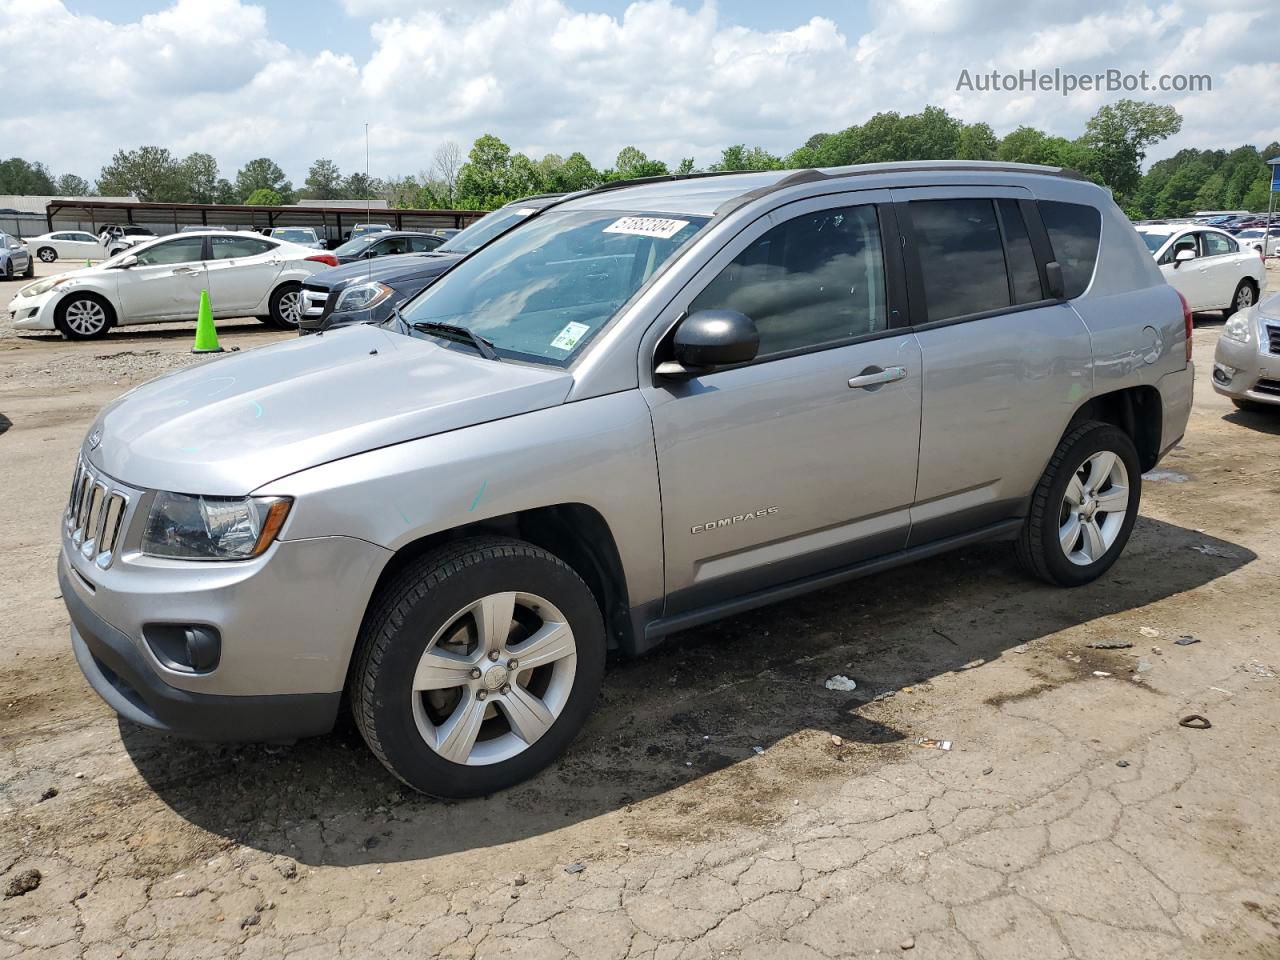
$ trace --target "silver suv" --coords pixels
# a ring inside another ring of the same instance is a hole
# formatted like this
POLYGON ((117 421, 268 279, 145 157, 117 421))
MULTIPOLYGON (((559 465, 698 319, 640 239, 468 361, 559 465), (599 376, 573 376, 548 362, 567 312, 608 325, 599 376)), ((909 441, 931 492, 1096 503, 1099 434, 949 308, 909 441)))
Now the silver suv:
POLYGON ((77 658, 92 687, 126 719, 201 739, 286 739, 329 731, 345 695, 370 749, 407 785, 438 796, 479 796, 524 780, 561 754, 598 698, 608 651, 636 656, 672 632, 977 541, 1010 540, 1032 574, 1065 587, 1094 581, 1118 559, 1138 513, 1142 477, 1183 435, 1191 405, 1190 319, 1126 218, 1101 188, 1055 168, 954 162, 674 178, 615 184, 563 198, 469 255, 389 319, 225 357, 140 386, 105 409, 91 427, 75 470, 58 569, 77 658))

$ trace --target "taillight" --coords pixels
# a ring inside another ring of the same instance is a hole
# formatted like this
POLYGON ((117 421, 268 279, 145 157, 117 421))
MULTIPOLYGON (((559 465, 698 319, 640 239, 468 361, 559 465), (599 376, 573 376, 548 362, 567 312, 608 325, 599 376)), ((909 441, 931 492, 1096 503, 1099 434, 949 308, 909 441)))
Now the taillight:
POLYGON ((1186 361, 1190 362, 1192 358, 1193 315, 1187 300, 1180 291, 1175 290, 1181 302, 1186 335, 1185 356, 1186 361))
POLYGON ((333 254, 326 253, 306 257, 306 261, 314 261, 323 263, 331 267, 336 267, 340 265, 337 259, 333 254))

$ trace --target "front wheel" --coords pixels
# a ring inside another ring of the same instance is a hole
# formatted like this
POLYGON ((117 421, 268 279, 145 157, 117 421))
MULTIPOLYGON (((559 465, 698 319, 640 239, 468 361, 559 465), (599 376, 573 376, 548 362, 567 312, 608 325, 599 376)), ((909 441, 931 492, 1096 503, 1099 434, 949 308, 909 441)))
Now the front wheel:
POLYGON ((519 540, 486 537, 460 541, 419 558, 375 597, 362 627, 351 683, 351 702, 357 725, 372 751, 392 773, 415 790, 441 797, 459 798, 485 795, 525 781, 559 756, 580 730, 600 689, 605 659, 605 636, 601 613, 590 589, 570 567, 549 552, 519 540))
POLYGON ((1110 424, 1093 421, 1075 426, 1062 438, 1032 497, 1030 512, 1016 545, 1019 558, 1028 569, 1042 579, 1059 586, 1079 586, 1095 580, 1115 562, 1126 545, 1137 516, 1141 492, 1141 475, 1136 448, 1126 432, 1110 424))
POLYGON ((285 284, 274 291, 270 296, 269 303, 271 322, 280 329, 289 330, 296 330, 299 324, 302 304, 300 284, 285 284))
POLYGON ((23 278, 30 278, 34 276, 34 259, 28 256, 27 265, 23 273, 23 278))
POLYGON ((93 294, 84 293, 70 295, 57 306, 55 313, 55 325, 69 340, 83 340, 100 338, 106 334, 111 326, 112 318, 109 305, 101 298, 93 294))

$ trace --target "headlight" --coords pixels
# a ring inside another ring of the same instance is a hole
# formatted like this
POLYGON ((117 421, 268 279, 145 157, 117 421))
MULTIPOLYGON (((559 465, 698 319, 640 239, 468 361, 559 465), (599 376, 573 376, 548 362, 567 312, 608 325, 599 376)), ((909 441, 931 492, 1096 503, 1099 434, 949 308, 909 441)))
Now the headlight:
POLYGON ((47 292, 62 283, 66 282, 69 278, 65 277, 49 277, 23 287, 18 291, 18 296, 31 297, 37 296, 47 292))
POLYGON ((349 287, 340 294, 334 308, 335 312, 357 311, 371 309, 384 301, 395 292, 390 286, 377 282, 368 282, 349 287))
POLYGON ((145 554, 161 557, 203 560, 235 560, 252 558, 261 554, 277 536, 292 505, 291 498, 268 497, 225 498, 192 496, 160 492, 155 495, 143 534, 142 549, 145 554))
POLYGON ((1246 311, 1235 314, 1229 318, 1223 329, 1222 336, 1243 343, 1248 343, 1252 340, 1253 315, 1246 311))

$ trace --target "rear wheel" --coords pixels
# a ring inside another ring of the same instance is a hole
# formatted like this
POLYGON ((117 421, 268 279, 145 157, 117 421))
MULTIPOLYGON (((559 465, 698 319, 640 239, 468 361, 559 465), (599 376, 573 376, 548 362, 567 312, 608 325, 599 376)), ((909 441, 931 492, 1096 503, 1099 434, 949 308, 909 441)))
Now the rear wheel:
POLYGON ((1240 281, 1233 295, 1231 305, 1224 309, 1224 316, 1229 317, 1236 312, 1249 308, 1257 301, 1257 289, 1249 278, 1240 281))
POLYGON ((442 797, 477 797, 521 783, 554 760, 578 733, 598 695, 606 656, 602 617, 591 591, 571 568, 551 554, 524 541, 478 537, 444 547, 416 561, 376 596, 361 631, 351 682, 351 701, 356 722, 369 747, 392 773, 416 790, 442 797))
POLYGON ((110 306, 101 298, 92 294, 71 294, 59 304, 55 312, 55 325, 69 340, 83 340, 100 338, 106 334, 112 324, 112 314, 110 306))
POLYGON ((272 323, 281 329, 290 330, 297 330, 301 314, 301 292, 299 284, 286 284, 274 290, 269 300, 270 318, 272 323))
POLYGON ((1042 579, 1060 586, 1078 586, 1095 580, 1116 561, 1127 542, 1136 519, 1141 493, 1141 475, 1136 448, 1127 433, 1115 426, 1099 422, 1086 422, 1070 430, 1061 440, 1032 497, 1031 509, 1017 544, 1018 557, 1027 568, 1042 579))
POLYGON ((49 247, 40 247, 36 254, 42 262, 50 263, 54 262, 58 259, 58 255, 56 251, 49 247))

